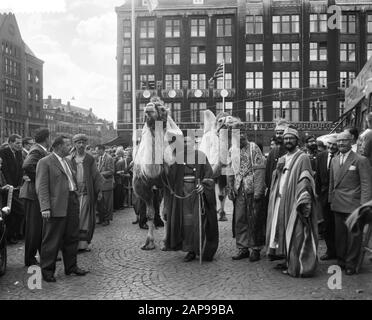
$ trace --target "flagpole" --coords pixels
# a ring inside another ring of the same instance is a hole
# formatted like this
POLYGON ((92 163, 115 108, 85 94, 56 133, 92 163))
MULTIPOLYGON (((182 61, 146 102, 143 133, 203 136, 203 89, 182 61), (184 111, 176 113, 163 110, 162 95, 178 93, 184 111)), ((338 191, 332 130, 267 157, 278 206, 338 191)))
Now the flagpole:
POLYGON ((136 49, 135 44, 136 46, 135 31, 135 3, 134 5, 135 0, 131 0, 131 26, 132 48, 131 52, 132 56, 132 108, 132 112, 133 120, 132 118, 133 130, 132 134, 133 152, 133 156, 137 155, 136 154, 137 148, 137 127, 136 114, 137 116, 136 107, 137 107, 136 100, 136 49))
MULTIPOLYGON (((222 64, 223 62, 223 90, 225 90, 225 61, 224 58, 222 64)), ((225 97, 223 94, 223 112, 225 112, 225 97)))

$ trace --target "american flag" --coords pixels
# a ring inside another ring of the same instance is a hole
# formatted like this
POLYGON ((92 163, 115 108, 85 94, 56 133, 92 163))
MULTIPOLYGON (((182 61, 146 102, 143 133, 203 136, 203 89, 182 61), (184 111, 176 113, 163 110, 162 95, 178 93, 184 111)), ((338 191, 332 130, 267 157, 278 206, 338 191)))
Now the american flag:
POLYGON ((211 82, 215 80, 216 79, 223 77, 224 73, 224 69, 225 67, 224 60, 217 68, 213 76, 213 77, 210 78, 209 82, 211 82))

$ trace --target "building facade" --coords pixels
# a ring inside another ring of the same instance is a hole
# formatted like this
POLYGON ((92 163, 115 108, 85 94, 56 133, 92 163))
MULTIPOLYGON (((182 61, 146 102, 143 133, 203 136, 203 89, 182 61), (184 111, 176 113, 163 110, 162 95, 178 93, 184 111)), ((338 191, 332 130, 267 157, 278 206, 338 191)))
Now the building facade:
POLYGON ((10 135, 15 133, 24 136, 32 135, 37 128, 47 125, 42 115, 43 98, 43 61, 36 57, 36 56, 22 39, 20 31, 14 14, 0 14, 0 41, 1 45, 0 58, 0 67, 1 121, 1 138, 2 142, 10 135))
POLYGON ((51 138, 53 139, 60 135, 65 135, 72 138, 75 134, 82 133, 88 135, 88 143, 94 146, 98 144, 102 144, 112 140, 116 137, 116 131, 112 122, 100 119, 93 113, 92 109, 87 109, 75 106, 68 102, 64 105, 61 99, 55 99, 48 95, 48 99, 44 99, 43 110, 43 115, 51 134, 51 138))
POLYGON ((368 1, 351 2, 334 0, 323 1, 297 0, 288 1, 282 0, 182 0, 178 1, 160 0, 157 8, 151 14, 147 9, 146 0, 137 0, 136 5, 136 88, 132 88, 131 77, 131 38, 130 3, 116 9, 118 18, 118 48, 117 54, 118 76, 118 133, 130 143, 132 127, 132 89, 136 90, 137 104, 137 121, 143 123, 143 109, 151 96, 159 95, 170 108, 172 116, 181 128, 199 128, 201 119, 200 111, 210 109, 217 113, 222 111, 221 89, 227 89, 225 109, 245 121, 255 140, 267 146, 277 119, 284 118, 294 123, 305 134, 324 134, 329 132, 344 110, 344 91, 352 82, 372 54, 372 3, 368 1), (221 61, 225 62, 225 83, 219 78, 210 83, 210 79, 221 61), (334 11, 328 9, 335 4, 342 14, 335 24, 336 28, 330 28, 328 22, 334 20, 334 11))

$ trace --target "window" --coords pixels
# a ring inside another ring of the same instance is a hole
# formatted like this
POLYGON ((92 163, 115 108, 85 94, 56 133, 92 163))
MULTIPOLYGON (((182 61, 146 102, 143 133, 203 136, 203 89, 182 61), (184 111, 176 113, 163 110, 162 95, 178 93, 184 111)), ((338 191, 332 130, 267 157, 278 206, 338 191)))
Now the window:
POLYGON ((40 72, 37 70, 36 69, 35 76, 35 82, 37 85, 40 81, 40 72))
POLYGON ((310 121, 321 121, 319 122, 327 121, 327 102, 325 101, 321 101, 317 100, 319 101, 310 101, 310 121))
POLYGON ((221 64, 224 60, 225 62, 225 64, 231 64, 232 62, 232 46, 217 46, 217 64, 221 64))
POLYGON ((286 71, 282 72, 273 72, 273 88, 276 89, 285 88, 283 89, 292 88, 299 88, 299 72, 297 71, 290 72, 286 71))
POLYGON ((232 89, 232 74, 230 73, 225 73, 225 88, 223 85, 223 79, 222 77, 217 79, 217 89, 232 89))
POLYGON ((180 47, 165 47, 165 64, 168 65, 179 65, 180 63, 180 47))
POLYGON ((154 38, 155 34, 155 24, 153 20, 142 20, 144 21, 140 21, 140 38, 154 38))
MULTIPOLYGON (((224 110, 225 112, 229 112, 231 115, 231 111, 233 107, 233 102, 225 101, 225 110, 224 110)), ((222 102, 217 102, 216 105, 216 114, 218 114, 222 112, 223 112, 223 104, 222 102)))
POLYGON ((217 37, 227 37, 232 36, 232 19, 230 18, 223 18, 221 19, 217 19, 217 37))
POLYGON ((206 74, 191 74, 191 89, 195 90, 198 89, 205 90, 206 88, 206 74))
POLYGON ((132 112, 131 103, 124 103, 123 108, 123 122, 126 123, 131 123, 132 121, 132 112))
POLYGON ((166 108, 169 109, 170 113, 171 116, 173 120, 177 123, 177 122, 181 122, 181 103, 165 103, 166 108))
POLYGON ((314 33, 315 32, 327 32, 327 14, 311 14, 310 17, 310 32, 314 33))
POLYGON ((29 68, 28 71, 28 78, 27 76, 28 80, 28 81, 32 82, 33 78, 33 72, 31 68, 29 68))
POLYGON ((263 44, 246 44, 246 62, 262 62, 263 60, 263 44))
POLYGON ((176 90, 180 90, 181 86, 180 74, 166 74, 165 77, 165 89, 168 90, 174 89, 176 90))
POLYGON ((131 48, 127 47, 124 47, 123 52, 123 65, 130 65, 131 63, 131 48))
POLYGON ((342 17, 341 20, 342 21, 341 26, 341 33, 356 33, 356 15, 352 14, 345 14, 343 13, 341 17, 342 17))
POLYGON ((123 77, 123 91, 131 91, 131 74, 124 74, 123 77))
POLYGON ((246 34, 263 34, 263 18, 264 17, 256 15, 258 16, 249 15, 251 16, 246 16, 246 34))
POLYGON ((33 91, 32 87, 29 87, 28 90, 28 99, 31 100, 33 99, 33 91))
POLYGON ((194 46, 196 47, 191 47, 191 64, 206 64, 206 50, 205 46, 194 46))
POLYGON ((191 37, 205 37, 206 33, 206 20, 204 19, 192 19, 191 22, 191 37))
POLYGON ((262 89, 263 87, 263 72, 246 72, 246 89, 262 89))
POLYGON ((36 102, 40 102, 40 89, 36 89, 35 92, 35 100, 36 102))
POLYGON ((155 61, 155 57, 154 48, 140 48, 140 65, 154 65, 155 61))
POLYGON ((344 114, 345 110, 345 101, 341 101, 343 100, 339 101, 339 117, 340 117, 344 114))
POLYGON ((193 4, 204 4, 204 0, 193 0, 193 4))
POLYGON ((318 61, 322 60, 326 61, 327 59, 327 43, 325 42, 317 43, 311 42, 310 45, 310 61, 318 61))
POLYGON ((126 38, 131 38, 131 21, 129 20, 124 20, 123 23, 123 37, 126 38))
POLYGON ((349 87, 351 85, 355 78, 355 72, 341 71, 340 74, 340 87, 345 89, 349 87))
POLYGON ((155 90, 156 86, 155 79, 155 75, 153 74, 146 74, 144 75, 140 75, 140 86, 141 90, 155 90))
POLYGON ((273 16, 272 19, 272 31, 274 34, 283 33, 299 33, 299 15, 285 15, 281 16, 273 16))
POLYGON ((299 102, 297 101, 273 101, 273 120, 276 121, 280 119, 285 119, 289 121, 296 122, 300 121, 299 120, 299 102))
POLYGON ((166 20, 165 23, 166 27, 165 28, 165 37, 168 38, 176 38, 180 37, 180 20, 166 20))
POLYGON ((273 62, 284 61, 299 61, 299 43, 279 43, 275 44, 275 42, 272 46, 273 54, 273 62))
POLYGON ((206 103, 190 103, 190 121, 193 122, 199 122, 202 120, 201 117, 201 113, 206 110, 206 103))
POLYGON ((340 46, 340 61, 347 61, 351 62, 355 61, 356 57, 355 55, 356 53, 355 47, 355 43, 341 43, 340 46))
POLYGON ((369 59, 372 55, 372 43, 367 43, 367 60, 369 60, 369 59))
POLYGON ((327 71, 310 71, 310 87, 317 88, 323 88, 327 87, 327 71))
POLYGON ((263 121, 263 106, 262 101, 247 101, 246 104, 246 121, 249 122, 258 122, 263 121))
POLYGON ((372 15, 370 14, 368 14, 367 23, 367 31, 368 33, 372 33, 372 15))

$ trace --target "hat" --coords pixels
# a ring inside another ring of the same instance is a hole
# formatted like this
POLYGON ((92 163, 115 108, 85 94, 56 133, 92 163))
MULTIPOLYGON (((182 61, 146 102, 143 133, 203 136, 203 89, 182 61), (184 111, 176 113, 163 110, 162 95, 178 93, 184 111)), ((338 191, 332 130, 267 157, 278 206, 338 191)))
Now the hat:
POLYGON ((330 134, 332 135, 327 136, 327 143, 331 143, 333 144, 337 142, 337 136, 339 135, 335 134, 330 134))
POLYGON ((353 139, 351 135, 347 132, 343 132, 339 134, 338 133, 337 140, 337 141, 344 140, 351 140, 353 139))
POLYGON ((82 140, 82 141, 86 141, 86 142, 88 141, 88 137, 84 134, 76 134, 73 138, 73 143, 75 143, 82 140))
POLYGON ((287 135, 292 135, 296 137, 298 140, 299 138, 299 134, 297 130, 293 128, 288 127, 286 128, 285 129, 283 136, 284 138, 287 135))
POLYGON ((288 121, 283 119, 278 121, 276 127, 275 126, 275 131, 284 131, 289 125, 288 121))

